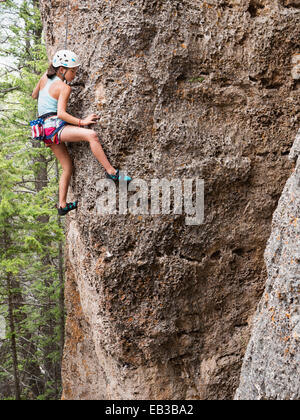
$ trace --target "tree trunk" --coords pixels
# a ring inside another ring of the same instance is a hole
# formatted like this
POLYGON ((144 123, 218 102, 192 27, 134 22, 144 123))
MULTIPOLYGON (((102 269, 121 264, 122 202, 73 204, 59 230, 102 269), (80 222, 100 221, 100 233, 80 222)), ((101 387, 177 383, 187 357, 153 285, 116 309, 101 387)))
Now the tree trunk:
POLYGON ((14 385, 15 389, 15 397, 16 401, 21 399, 20 384, 18 365, 18 360, 16 342, 16 334, 14 318, 14 306, 12 286, 12 274, 7 272, 7 284, 8 306, 9 321, 10 329, 10 342, 13 364, 14 385))

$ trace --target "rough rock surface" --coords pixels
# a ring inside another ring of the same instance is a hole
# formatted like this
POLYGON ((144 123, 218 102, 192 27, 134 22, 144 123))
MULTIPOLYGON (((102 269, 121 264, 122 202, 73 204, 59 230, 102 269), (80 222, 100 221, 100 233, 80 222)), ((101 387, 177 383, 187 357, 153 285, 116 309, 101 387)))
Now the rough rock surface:
POLYGON ((268 272, 268 278, 264 294, 259 305, 255 319, 252 333, 243 364, 240 385, 236 393, 235 399, 262 400, 300 400, 300 305, 299 299, 300 285, 300 149, 300 129, 290 154, 291 159, 297 161, 295 171, 287 182, 273 217, 272 230, 265 253, 265 260, 268 272))
MULTIPOLYGON (((299 50, 299 2, 286 0, 92 0, 70 1, 69 47, 79 53, 82 64, 72 96, 70 112, 80 117, 96 111, 101 115, 101 124, 96 129, 102 144, 113 164, 148 182, 153 178, 200 178, 205 182, 205 220, 200 226, 186 226, 184 215, 99 215, 97 208, 100 193, 97 186, 104 173, 86 144, 69 145, 75 168, 70 197, 81 200, 78 212, 67 217, 67 269, 66 300, 68 311, 63 369, 64 399, 231 399, 237 389, 242 360, 250 336, 251 322, 267 277, 263 256, 270 233, 271 219, 283 188, 293 168, 288 155, 297 131, 299 111, 299 80, 291 78, 292 58, 299 50)), ((64 45, 67 0, 40 0, 49 56, 64 45)))

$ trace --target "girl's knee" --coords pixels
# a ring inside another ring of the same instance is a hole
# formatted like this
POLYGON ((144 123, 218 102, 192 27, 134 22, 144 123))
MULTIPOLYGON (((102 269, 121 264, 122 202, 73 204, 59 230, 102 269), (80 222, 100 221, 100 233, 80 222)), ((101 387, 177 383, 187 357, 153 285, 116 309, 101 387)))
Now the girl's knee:
POLYGON ((98 141, 98 137, 97 133, 93 130, 90 130, 89 137, 89 141, 92 142, 98 141))

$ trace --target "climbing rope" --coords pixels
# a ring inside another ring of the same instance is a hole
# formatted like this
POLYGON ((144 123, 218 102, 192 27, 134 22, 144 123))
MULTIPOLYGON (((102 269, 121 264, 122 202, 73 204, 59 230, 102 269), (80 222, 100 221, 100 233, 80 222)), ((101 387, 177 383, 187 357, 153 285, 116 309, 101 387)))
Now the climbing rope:
POLYGON ((69 20, 69 0, 67 0, 67 11, 66 22, 66 26, 65 43, 64 47, 65 51, 67 49, 68 37, 69 20))

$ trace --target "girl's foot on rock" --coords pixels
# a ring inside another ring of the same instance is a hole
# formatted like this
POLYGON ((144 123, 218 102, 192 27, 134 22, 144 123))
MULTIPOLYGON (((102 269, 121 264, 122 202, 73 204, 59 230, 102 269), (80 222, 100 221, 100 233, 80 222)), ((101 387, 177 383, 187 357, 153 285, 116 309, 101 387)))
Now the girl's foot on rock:
POLYGON ((67 202, 66 207, 62 208, 64 207, 59 207, 58 210, 58 214, 61 216, 65 215, 70 211, 78 208, 77 207, 78 202, 76 201, 72 203, 68 203, 67 202))
POLYGON ((120 174, 119 168, 118 170, 117 168, 115 175, 111 174, 110 175, 107 171, 106 173, 106 177, 113 180, 114 181, 122 181, 129 182, 133 179, 132 178, 126 175, 120 174))

